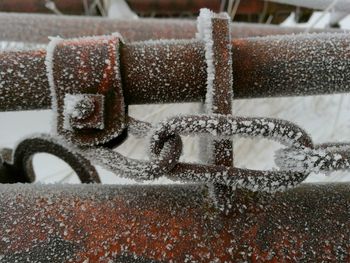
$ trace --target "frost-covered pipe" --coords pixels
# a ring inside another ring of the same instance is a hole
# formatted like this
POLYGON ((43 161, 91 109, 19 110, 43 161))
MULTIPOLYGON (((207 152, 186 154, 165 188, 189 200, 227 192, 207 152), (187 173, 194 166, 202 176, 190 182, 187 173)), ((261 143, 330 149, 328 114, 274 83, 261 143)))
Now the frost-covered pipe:
MULTIPOLYGON (((299 96, 350 92, 350 38, 348 34, 324 34, 293 35, 264 37, 232 40, 233 83, 235 99, 284 96, 299 96)), ((120 61, 123 93, 126 104, 142 104, 176 102, 188 102, 201 101, 205 98, 207 76, 204 43, 197 40, 161 40, 126 44, 120 48, 120 61)), ((0 111, 39 109, 45 109, 50 108, 50 94, 45 65, 46 50, 19 52, 6 52, 0 54, 0 111)))
MULTIPOLYGON (((48 43, 48 36, 60 36, 64 38, 69 38, 83 36, 88 36, 109 34, 115 32, 119 32, 127 41, 140 41, 152 39, 189 39, 194 37, 197 30, 196 20, 174 19, 150 19, 128 20, 111 19, 95 17, 64 16, 29 14, 20 14, 0 13, 0 41, 14 41, 38 43, 48 43)), ((257 36, 298 33, 304 32, 303 28, 286 28, 270 25, 239 23, 232 23, 231 33, 233 38, 237 38, 257 36)), ((334 29, 314 29, 310 32, 344 32, 334 29)))
POLYGON ((275 194, 255 193, 238 190, 232 197, 232 211, 226 215, 215 209, 211 193, 204 185, 191 184, 187 185, 136 185, 128 186, 106 185, 0 185, 0 224, 1 228, 0 247, 0 261, 5 262, 31 262, 40 260, 44 262, 230 262, 350 262, 350 220, 350 184, 344 183, 323 185, 303 184, 291 190, 275 194))

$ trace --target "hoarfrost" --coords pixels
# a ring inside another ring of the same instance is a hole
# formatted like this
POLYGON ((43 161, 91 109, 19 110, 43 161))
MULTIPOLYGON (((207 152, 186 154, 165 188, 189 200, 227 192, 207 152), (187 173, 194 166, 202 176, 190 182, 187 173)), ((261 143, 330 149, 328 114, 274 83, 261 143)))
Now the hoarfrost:
POLYGON ((232 213, 227 216, 217 212, 212 203, 206 186, 194 184, 185 185, 157 186, 63 185, 16 185, 0 185, 0 200, 3 210, 0 216, 3 228, 10 231, 3 231, 1 239, 5 242, 0 256, 4 262, 24 261, 37 262, 56 262, 69 261, 74 262, 93 261, 134 262, 135 258, 141 262, 207 262, 234 260, 248 263, 258 255, 261 261, 280 261, 291 259, 298 262, 320 262, 329 260, 330 253, 322 253, 326 248, 336 252, 331 254, 335 262, 345 262, 349 245, 348 199, 349 185, 321 185, 311 188, 307 185, 301 186, 298 190, 272 195, 262 193, 252 194, 240 190, 233 196, 232 213), (291 246, 295 249, 300 249, 300 254, 287 249, 279 244, 291 246), (18 235, 19 231, 23 231, 26 235, 18 235), (84 205, 84 210, 78 209, 84 205), (310 236, 314 238, 304 238, 310 236))
POLYGON ((57 115, 58 111, 57 98, 55 87, 53 72, 54 54, 55 49, 57 45, 63 41, 63 39, 59 37, 51 37, 46 49, 46 57, 45 61, 47 77, 49 84, 50 93, 51 97, 51 107, 53 111, 52 126, 52 130, 50 131, 54 134, 57 134, 57 120, 58 116, 57 115))
POLYGON ((200 14, 198 18, 197 24, 198 32, 196 37, 204 42, 205 50, 205 56, 207 68, 206 70, 207 74, 206 98, 205 100, 206 112, 212 113, 213 108, 213 95, 214 97, 213 83, 215 78, 214 55, 213 51, 212 26, 212 20, 214 13, 208 9, 205 8, 200 10, 200 14))
POLYGON ((306 148, 302 149, 292 148, 282 149, 276 152, 276 164, 283 170, 288 170, 306 173, 324 173, 328 174, 333 171, 342 170, 350 170, 350 158, 349 153, 350 145, 339 146, 341 145, 330 148, 326 147, 321 147, 314 149, 306 148))

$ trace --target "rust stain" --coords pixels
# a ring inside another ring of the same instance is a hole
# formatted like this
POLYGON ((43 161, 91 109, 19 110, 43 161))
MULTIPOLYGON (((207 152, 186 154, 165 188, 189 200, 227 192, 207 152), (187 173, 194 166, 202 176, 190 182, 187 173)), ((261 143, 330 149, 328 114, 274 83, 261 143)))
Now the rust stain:
POLYGON ((204 186, 195 185, 179 186, 84 186, 85 191, 81 191, 81 186, 60 187, 44 186, 0 186, 1 207, 0 220, 4 235, 0 241, 0 253, 8 257, 12 255, 19 255, 28 249, 28 256, 39 244, 45 248, 52 246, 49 240, 53 238, 70 247, 70 254, 66 255, 61 252, 60 256, 69 258, 76 262, 82 262, 88 258, 94 262, 107 262, 115 257, 127 256, 163 262, 175 261, 182 262, 187 258, 199 262, 209 262, 217 257, 220 261, 281 262, 297 262, 308 260, 315 262, 326 260, 333 262, 344 262, 349 258, 350 246, 346 237, 350 234, 349 211, 350 193, 348 184, 322 186, 305 185, 289 191, 272 195, 238 191, 232 201, 233 209, 229 215, 223 215, 212 206, 204 186))

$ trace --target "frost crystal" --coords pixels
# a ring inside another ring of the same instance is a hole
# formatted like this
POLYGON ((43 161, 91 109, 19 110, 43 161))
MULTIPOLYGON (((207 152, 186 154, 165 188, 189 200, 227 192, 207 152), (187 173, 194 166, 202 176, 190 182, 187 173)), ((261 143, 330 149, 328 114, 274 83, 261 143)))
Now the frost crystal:
POLYGON ((200 9, 200 14, 197 21, 198 32, 196 36, 204 42, 205 48, 205 56, 207 67, 207 80, 206 105, 206 110, 208 113, 212 113, 212 109, 214 92, 213 83, 215 78, 214 55, 213 49, 212 28, 212 18, 214 17, 214 13, 208 9, 200 9))

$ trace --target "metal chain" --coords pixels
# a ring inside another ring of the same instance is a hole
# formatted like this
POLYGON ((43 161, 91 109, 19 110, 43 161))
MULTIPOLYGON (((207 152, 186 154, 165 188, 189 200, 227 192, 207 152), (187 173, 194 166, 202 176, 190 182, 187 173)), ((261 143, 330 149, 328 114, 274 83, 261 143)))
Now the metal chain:
POLYGON ((293 171, 265 171, 242 169, 234 167, 188 163, 180 163, 179 159, 182 149, 180 135, 214 136, 224 138, 233 136, 248 137, 260 137, 274 140, 290 147, 312 146, 312 142, 309 136, 297 126, 289 122, 275 119, 263 118, 239 118, 231 116, 221 115, 193 115, 173 118, 162 122, 153 128, 150 145, 151 161, 143 161, 127 158, 108 148, 86 148, 81 150, 86 157, 111 170, 125 177, 141 180, 150 180, 164 175, 169 178, 188 182, 197 182, 221 184, 232 187, 238 186, 257 191, 267 191, 272 192, 282 190, 297 185, 306 178, 307 174, 293 171))
POLYGON ((276 192, 298 185, 312 172, 329 172, 350 169, 350 144, 330 144, 314 145, 309 135, 302 129, 293 123, 279 119, 265 118, 246 118, 214 114, 216 115, 194 115, 174 117, 160 123, 154 127, 149 123, 127 118, 129 133, 139 137, 150 136, 150 160, 138 160, 126 157, 110 148, 104 147, 77 147, 62 140, 54 139, 45 135, 31 137, 18 144, 14 151, 12 165, 30 181, 34 180, 35 175, 30 162, 34 154, 40 152, 46 152, 57 156, 67 162, 77 173, 82 182, 100 182, 98 175, 90 162, 101 165, 124 177, 135 179, 140 181, 151 180, 163 176, 175 180, 216 184, 232 187, 240 187, 256 191, 276 192), (181 135, 198 136, 205 136, 226 139, 233 136, 256 138, 264 138, 279 142, 287 147, 280 150, 276 153, 276 160, 279 170, 262 171, 222 166, 179 162, 182 151, 181 135))

